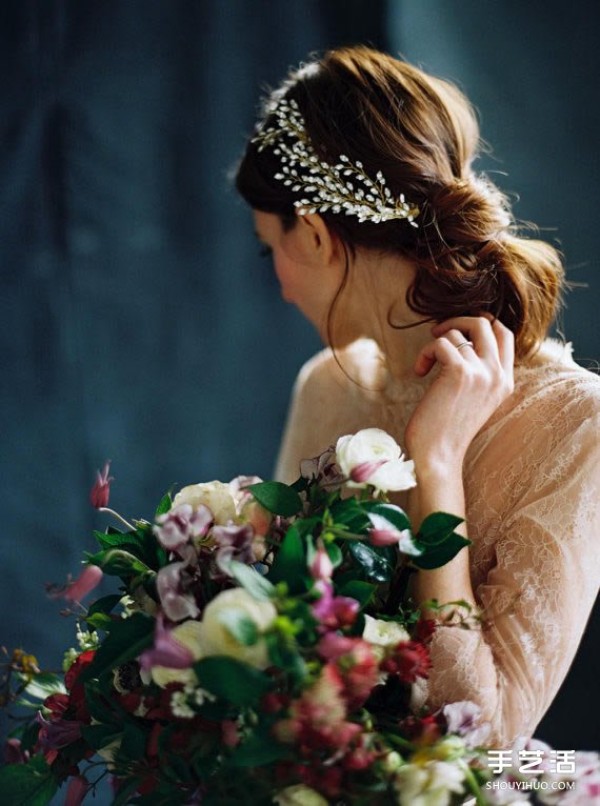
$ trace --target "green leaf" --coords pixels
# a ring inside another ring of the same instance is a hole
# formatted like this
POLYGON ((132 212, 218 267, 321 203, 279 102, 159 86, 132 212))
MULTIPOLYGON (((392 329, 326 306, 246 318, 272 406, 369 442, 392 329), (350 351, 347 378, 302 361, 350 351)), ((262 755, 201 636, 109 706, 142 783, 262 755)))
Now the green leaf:
POLYGON ((219 697, 227 700, 234 705, 241 706, 246 706, 254 704, 271 688, 271 680, 265 674, 246 664, 229 657, 217 656, 200 660, 193 666, 202 687, 219 697))
POLYGON ((358 541, 353 541, 348 543, 348 549, 361 569, 365 577, 380 582, 389 582, 392 576, 394 568, 388 552, 383 549, 379 549, 358 541))
POLYGON ((400 531, 411 528, 410 521, 404 511, 398 506, 375 501, 369 501, 362 504, 363 508, 369 513, 376 514, 384 518, 393 526, 400 531))
POLYGON ((110 616, 102 613, 97 613, 86 617, 85 620, 87 624, 96 629, 109 630, 114 621, 110 616))
POLYGON ((361 609, 368 605, 377 589, 377 586, 368 582, 360 580, 352 580, 341 587, 338 592, 339 595, 346 596, 354 599, 359 602, 361 609))
POLYGON ((168 512, 171 508, 172 504, 172 499, 170 493, 166 493, 161 499, 158 505, 155 513, 155 517, 157 517, 168 512))
POLYGON ((274 482, 263 482, 251 485, 247 488, 258 502, 264 507, 272 513, 286 517, 290 517, 298 513, 302 508, 302 502, 297 492, 291 487, 280 482, 272 481, 274 482))
POLYGON ((417 540, 430 546, 440 544, 450 536, 458 525, 464 522, 464 519, 447 513, 439 512, 434 512, 427 516, 422 523, 416 536, 417 540))
POLYGON ((63 681, 63 677, 52 673, 42 673, 37 675, 29 682, 24 691, 25 694, 39 700, 43 700, 50 695, 54 693, 65 693, 66 690, 63 681))
POLYGON ((120 548, 111 548, 92 555, 86 553, 86 559, 88 563, 99 566, 106 574, 115 576, 126 577, 134 576, 146 573, 150 571, 149 567, 137 557, 128 551, 120 548))
POLYGON ((112 670, 117 666, 135 658, 153 643, 155 621, 142 613, 135 613, 131 617, 113 622, 109 633, 97 651, 93 661, 82 672, 79 679, 83 682, 92 679, 112 670))
POLYGON ((238 561, 232 561, 229 566, 229 571, 243 588, 254 598, 258 600, 267 600, 273 597, 275 590, 274 585, 254 568, 238 561))
POLYGON ((256 733, 249 736, 249 738, 237 747, 228 762, 231 766, 238 767, 255 767, 267 765, 284 758, 290 756, 290 748, 285 746, 273 739, 272 735, 256 733))
POLYGON ((302 539, 295 524, 288 530, 277 553, 273 564, 268 575, 269 580, 275 583, 283 581, 287 582, 291 592, 297 592, 305 587, 303 580, 307 572, 305 550, 302 539))
POLYGON ((144 780, 143 776, 130 779, 128 778, 119 782, 119 788, 112 802, 112 806, 125 806, 131 802, 131 797, 136 793, 138 788, 144 780))
POLYGON ((446 537, 443 544, 431 547, 421 545, 424 549, 424 554, 411 557, 411 562, 420 569, 429 570, 443 566, 455 557, 458 552, 465 546, 471 545, 471 541, 453 532, 450 536, 446 537))
POLYGON ((364 508, 354 497, 334 502, 330 509, 331 515, 336 526, 345 526, 351 533, 358 534, 364 534, 371 525, 365 513, 364 508))
POLYGON ((0 791, 3 803, 12 806, 46 806, 50 801, 58 789, 58 781, 42 756, 36 756, 26 764, 9 764, 0 768, 0 791))
POLYGON ((122 733, 122 737, 117 754, 117 763, 121 762, 125 764, 131 761, 138 761, 144 757, 146 750, 148 732, 141 728, 139 722, 135 721, 131 721, 126 724, 122 733))
POLYGON ((83 739, 92 749, 97 750, 101 749, 107 746, 113 741, 121 736, 121 727, 112 724, 110 725, 100 725, 82 726, 81 731, 83 739))
POLYGON ((88 609, 88 618, 96 613, 109 614, 120 601, 122 597, 118 594, 112 594, 103 597, 94 602, 88 609))
POLYGON ((245 646, 250 646, 257 643, 259 635, 256 625, 247 615, 242 609, 229 608, 218 613, 217 620, 220 622, 236 641, 245 646))

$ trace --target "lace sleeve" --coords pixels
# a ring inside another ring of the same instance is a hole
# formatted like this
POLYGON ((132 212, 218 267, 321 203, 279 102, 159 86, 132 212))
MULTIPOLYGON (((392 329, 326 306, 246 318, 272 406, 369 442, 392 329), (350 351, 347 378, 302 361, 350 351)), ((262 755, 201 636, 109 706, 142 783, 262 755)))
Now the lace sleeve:
POLYGON ((600 575, 600 449, 598 443, 600 415, 588 418, 541 461, 532 460, 536 472, 526 480, 525 492, 504 520, 495 543, 495 561, 483 582, 476 587, 475 597, 482 610, 482 626, 468 631, 452 626, 439 628, 431 644, 433 667, 427 686, 426 704, 437 708, 445 702, 469 699, 478 703, 493 729, 487 744, 494 747, 509 747, 518 736, 531 736, 555 696, 572 663, 597 594, 600 575))

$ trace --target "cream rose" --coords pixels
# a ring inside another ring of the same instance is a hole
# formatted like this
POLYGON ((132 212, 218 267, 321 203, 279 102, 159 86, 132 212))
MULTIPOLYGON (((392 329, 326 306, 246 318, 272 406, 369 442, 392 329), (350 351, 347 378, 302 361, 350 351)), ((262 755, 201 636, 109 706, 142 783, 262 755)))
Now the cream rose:
POLYGON ((189 504, 194 510, 203 504, 210 509, 217 525, 226 525, 231 521, 236 521, 236 505, 228 484, 217 481, 209 482, 186 486, 176 494, 172 504, 173 508, 182 504, 189 504))
POLYGON ((365 614, 365 624, 362 636, 364 640, 373 645, 384 647, 394 646, 401 642, 411 640, 408 633, 399 623, 377 619, 365 614))
POLYGON ((265 668, 270 664, 266 643, 261 636, 255 644, 248 646, 240 643, 229 630, 223 617, 229 611, 235 611, 252 621, 260 634, 269 628, 277 616, 276 608, 270 601, 257 601, 242 588, 235 588, 222 592, 207 605, 203 615, 201 641, 204 656, 225 655, 244 662, 259 669, 265 668))
MULTIPOLYGON (((193 656, 195 661, 200 659, 204 654, 201 640, 202 632, 202 624, 194 620, 189 620, 172 629, 171 637, 188 649, 193 656)), ((177 683, 197 685, 197 678, 192 668, 178 669, 161 666, 153 666, 151 670, 151 677, 156 684, 163 688, 172 683, 177 683)))
POLYGON ((301 784, 288 787, 276 794, 273 798, 273 802, 280 806, 327 806, 328 801, 324 798, 316 791, 304 785, 301 784))
POLYGON ((368 428, 360 431, 353 435, 347 435, 339 438, 336 445, 336 459, 344 475, 349 479, 346 483, 348 487, 363 488, 370 484, 380 491, 397 491, 413 488, 416 484, 414 462, 404 460, 401 448, 387 432, 377 428, 368 428))

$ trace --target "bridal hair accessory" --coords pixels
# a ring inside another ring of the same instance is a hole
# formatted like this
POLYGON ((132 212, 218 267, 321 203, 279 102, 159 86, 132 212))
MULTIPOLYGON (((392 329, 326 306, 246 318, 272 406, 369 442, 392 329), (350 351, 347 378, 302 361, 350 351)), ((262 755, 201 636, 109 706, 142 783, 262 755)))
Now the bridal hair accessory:
POLYGON ((405 219, 414 227, 418 226, 414 220, 420 209, 406 200, 404 194, 394 198, 381 171, 377 172, 375 181, 369 177, 360 161, 353 162, 344 154, 340 155, 337 164, 332 164, 320 159, 315 152, 307 133, 304 119, 295 100, 282 99, 273 110, 278 122, 262 130, 252 139, 260 151, 269 146, 274 146, 273 153, 281 159, 282 169, 273 176, 295 192, 304 192, 302 198, 293 203, 300 215, 327 211, 357 216, 360 222, 379 223, 394 219, 405 219))

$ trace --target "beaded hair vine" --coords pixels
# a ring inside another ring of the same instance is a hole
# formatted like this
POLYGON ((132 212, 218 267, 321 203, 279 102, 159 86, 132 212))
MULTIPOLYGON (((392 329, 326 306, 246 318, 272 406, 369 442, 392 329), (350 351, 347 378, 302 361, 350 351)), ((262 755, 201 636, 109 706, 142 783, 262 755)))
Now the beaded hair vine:
POLYGON ((375 180, 369 177, 360 161, 353 162, 344 154, 340 155, 335 165, 320 159, 315 152, 307 132, 304 119, 295 100, 283 98, 273 110, 277 123, 259 131, 251 141, 258 144, 259 151, 272 145, 274 154, 280 158, 282 169, 273 176, 296 193, 302 193, 302 197, 293 204, 300 215, 327 211, 357 216, 360 222, 380 223, 394 219, 405 219, 414 227, 418 226, 414 219, 419 215, 419 208, 406 200, 404 194, 394 198, 381 171, 377 172, 375 180))

